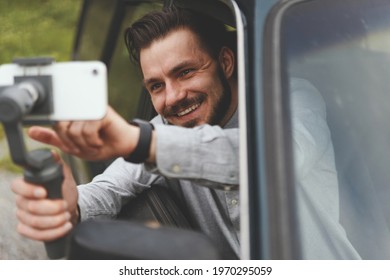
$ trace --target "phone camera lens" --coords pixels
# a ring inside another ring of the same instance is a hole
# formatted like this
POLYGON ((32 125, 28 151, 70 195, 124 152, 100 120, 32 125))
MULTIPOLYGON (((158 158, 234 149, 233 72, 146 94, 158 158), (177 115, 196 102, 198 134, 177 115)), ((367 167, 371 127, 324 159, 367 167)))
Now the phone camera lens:
POLYGON ((97 74, 98 76, 98 70, 97 69, 93 69, 92 74, 96 76, 97 74))

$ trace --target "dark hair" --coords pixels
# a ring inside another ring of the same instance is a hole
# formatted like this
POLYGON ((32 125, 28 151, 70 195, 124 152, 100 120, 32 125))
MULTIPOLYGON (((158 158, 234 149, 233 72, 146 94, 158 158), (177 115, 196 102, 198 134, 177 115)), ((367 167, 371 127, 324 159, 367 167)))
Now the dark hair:
POLYGON ((172 31, 181 28, 188 28, 198 36, 202 46, 213 58, 217 58, 220 51, 223 46, 228 46, 235 51, 234 41, 227 30, 224 24, 219 21, 200 13, 193 11, 174 7, 170 7, 162 10, 149 13, 134 23, 130 27, 125 30, 125 42, 131 59, 139 65, 140 61, 140 53, 141 49, 149 47, 153 41, 162 38, 172 31))

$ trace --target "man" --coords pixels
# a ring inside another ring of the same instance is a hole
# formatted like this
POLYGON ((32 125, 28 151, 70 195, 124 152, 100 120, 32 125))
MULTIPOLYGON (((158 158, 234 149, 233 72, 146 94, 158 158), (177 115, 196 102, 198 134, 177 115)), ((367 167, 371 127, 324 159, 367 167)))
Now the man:
MULTIPOLYGON (((98 176, 88 185, 76 187, 69 172, 65 170, 66 177, 63 188, 64 200, 51 201, 44 199, 46 194, 42 188, 27 184, 20 180, 13 184, 13 190, 17 193, 18 217, 20 221, 17 231, 28 237, 40 240, 56 239, 69 231, 78 221, 97 217, 114 217, 129 199, 154 183, 168 184, 168 181, 179 179, 183 202, 187 205, 197 226, 212 239, 225 257, 236 258, 239 252, 239 204, 230 202, 238 200, 238 191, 227 191, 223 189, 238 185, 239 179, 238 156, 237 83, 235 75, 235 56, 230 43, 230 36, 223 25, 207 17, 184 10, 171 9, 164 12, 151 13, 127 30, 126 40, 133 57, 140 66, 146 88, 149 92, 154 106, 159 115, 152 121, 154 125, 146 158, 135 159, 146 164, 132 164, 121 158, 115 161, 102 175, 98 176), (174 150, 176 157, 171 157, 174 150)), ((140 127, 130 125, 110 108, 102 121, 82 122, 61 122, 56 127, 56 132, 39 127, 31 128, 29 132, 32 138, 59 147, 64 151, 88 159, 103 159, 120 156, 127 158, 133 155, 140 137, 140 127)))
MULTIPOLYGON (((52 240, 63 236, 80 220, 102 217, 115 217, 125 203, 153 184, 179 186, 178 192, 190 215, 200 230, 212 239, 224 258, 239 258, 239 202, 238 191, 231 188, 239 185, 237 99, 237 81, 235 75, 235 56, 230 43, 229 36, 223 25, 199 14, 183 10, 170 9, 165 11, 148 14, 127 30, 126 41, 132 58, 140 65, 145 85, 151 96, 154 107, 159 115, 153 120, 154 130, 147 124, 130 125, 110 108, 104 120, 88 122, 63 122, 58 124, 54 131, 37 127, 30 129, 29 133, 32 138, 58 147, 64 151, 88 159, 103 159, 120 156, 104 173, 94 178, 91 183, 77 187, 67 167, 64 167, 65 179, 63 186, 64 200, 47 200, 45 189, 17 180, 12 187, 17 196, 18 216, 19 221, 18 232, 30 238, 40 240, 52 240), (135 164, 126 161, 141 163, 135 164)), ((304 80, 291 79, 291 93, 293 121, 293 135, 297 160, 298 198, 303 206, 298 209, 302 219, 304 257, 309 258, 357 258, 338 222, 337 201, 337 180, 329 131, 326 124, 325 106, 318 91, 304 80), (319 221, 329 225, 328 231, 324 232, 319 221), (336 240, 333 245, 329 240, 336 240)))

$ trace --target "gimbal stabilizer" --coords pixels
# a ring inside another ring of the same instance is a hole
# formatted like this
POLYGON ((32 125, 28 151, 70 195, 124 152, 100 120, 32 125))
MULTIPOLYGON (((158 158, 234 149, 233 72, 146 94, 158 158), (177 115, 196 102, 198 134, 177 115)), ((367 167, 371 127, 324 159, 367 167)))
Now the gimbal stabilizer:
MULTIPOLYGON (((22 130, 22 122, 24 117, 28 114, 50 114, 52 111, 52 83, 51 76, 38 76, 23 76, 15 77, 14 85, 0 87, 0 121, 3 125, 6 135, 12 159, 14 163, 24 168, 24 179, 33 184, 44 186, 48 193, 48 198, 54 199, 62 197, 61 188, 63 179, 62 166, 60 163, 56 162, 50 150, 46 149, 40 149, 32 151, 27 151, 22 130)), ((65 254, 65 250, 66 236, 59 239, 45 243, 46 250, 49 258, 54 259, 64 258, 65 254)), ((14 62, 25 67, 50 64, 54 61, 49 58, 29 58, 25 59, 14 60, 14 62)))

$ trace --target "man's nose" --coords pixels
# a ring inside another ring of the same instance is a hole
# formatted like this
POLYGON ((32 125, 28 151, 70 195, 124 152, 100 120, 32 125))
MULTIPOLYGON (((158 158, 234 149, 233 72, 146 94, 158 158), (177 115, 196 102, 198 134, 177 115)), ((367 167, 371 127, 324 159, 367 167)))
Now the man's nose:
POLYGON ((166 83, 166 102, 165 102, 167 107, 175 105, 178 102, 182 100, 186 97, 186 92, 182 86, 179 83, 175 82, 168 82, 170 83, 166 83))

